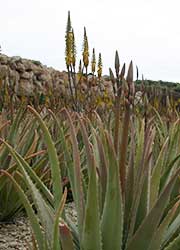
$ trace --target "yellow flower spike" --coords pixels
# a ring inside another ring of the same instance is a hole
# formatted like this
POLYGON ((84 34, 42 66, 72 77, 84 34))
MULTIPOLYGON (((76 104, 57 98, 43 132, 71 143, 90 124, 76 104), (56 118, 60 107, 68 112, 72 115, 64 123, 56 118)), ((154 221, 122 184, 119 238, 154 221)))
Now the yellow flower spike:
POLYGON ((71 43, 72 49, 71 47, 72 51, 72 63, 73 67, 75 67, 76 61, 76 51, 75 40, 74 31, 72 28, 72 45, 71 43))
POLYGON ((98 77, 99 78, 101 78, 102 74, 102 62, 101 53, 99 53, 98 66, 98 71, 97 69, 98 77))
POLYGON ((72 57, 73 57, 72 53, 72 49, 73 37, 74 36, 72 30, 70 15, 70 13, 68 10, 68 16, 67 25, 65 39, 66 46, 65 53, 65 59, 67 68, 69 68, 73 60, 72 57))
POLYGON ((83 49, 83 62, 86 69, 86 71, 89 64, 89 50, 88 39, 86 33, 86 29, 84 26, 84 34, 83 49))

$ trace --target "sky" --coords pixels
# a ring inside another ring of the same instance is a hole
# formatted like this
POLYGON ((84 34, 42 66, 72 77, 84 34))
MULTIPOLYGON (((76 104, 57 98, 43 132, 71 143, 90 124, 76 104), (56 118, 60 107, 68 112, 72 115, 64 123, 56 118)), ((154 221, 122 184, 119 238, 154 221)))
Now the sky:
POLYGON ((86 27, 90 52, 90 60, 92 53, 94 47, 98 57, 98 53, 102 53, 103 70, 103 74, 108 74, 110 66, 114 71, 114 61, 115 51, 117 50, 119 54, 121 67, 124 62, 128 65, 131 60, 138 66, 140 75, 143 74, 146 79, 180 82, 180 0, 90 0, 88 1, 82 0, 0 0, 0 6, 1 10, 0 19, 0 44, 2 48, 2 53, 12 56, 19 56, 40 61, 47 66, 51 66, 61 71, 66 70, 65 59, 65 31, 66 27, 68 10, 70 11, 72 24, 74 30, 77 50, 77 60, 81 59, 84 27, 86 27))

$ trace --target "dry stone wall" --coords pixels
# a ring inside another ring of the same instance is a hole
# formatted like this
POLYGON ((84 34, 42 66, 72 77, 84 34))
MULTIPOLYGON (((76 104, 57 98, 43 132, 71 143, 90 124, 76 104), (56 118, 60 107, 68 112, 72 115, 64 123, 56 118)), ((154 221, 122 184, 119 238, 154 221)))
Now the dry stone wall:
MULTIPOLYGON (((30 60, 28 59, 24 59, 18 56, 9 57, 3 54, 0 54, 0 80, 5 82, 9 85, 13 86, 13 88, 17 96, 23 95, 28 96, 33 96, 36 91, 46 94, 47 86, 48 86, 55 91, 61 95, 70 95, 69 89, 68 78, 66 71, 61 72, 54 69, 41 64, 39 61, 30 60)), ((107 89, 109 93, 112 93, 112 86, 111 82, 103 78, 101 82, 102 86, 92 86, 92 91, 97 92, 97 88, 103 91, 107 89)), ((82 91, 86 91, 87 88, 86 84, 82 82, 81 87, 82 91)), ((89 82, 92 80, 90 75, 88 78, 89 82)))
POLYGON ((39 61, 24 59, 18 56, 10 57, 0 53, 0 80, 5 82, 10 85, 14 87, 14 90, 17 95, 21 95, 22 93, 27 96, 33 96, 35 89, 45 94, 47 85, 53 88, 54 91, 60 91, 62 94, 65 89, 68 81, 66 72, 61 72, 54 69, 41 64, 39 61))

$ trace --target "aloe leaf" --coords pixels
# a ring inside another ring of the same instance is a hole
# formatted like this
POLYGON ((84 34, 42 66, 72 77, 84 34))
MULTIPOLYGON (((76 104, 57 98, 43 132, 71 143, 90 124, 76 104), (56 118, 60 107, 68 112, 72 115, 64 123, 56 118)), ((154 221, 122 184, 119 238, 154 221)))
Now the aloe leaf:
MULTIPOLYGON (((19 125, 21 121, 24 114, 24 109, 22 108, 21 107, 16 115, 15 119, 12 124, 10 128, 10 130, 7 140, 12 146, 15 144, 15 140, 17 135, 17 131, 19 127, 19 125)), ((5 148, 2 153, 0 157, 0 169, 7 169, 9 166, 9 162, 10 162, 8 158, 7 160, 8 154, 8 150, 5 148)))
POLYGON ((163 175, 161 179, 160 188, 160 190, 164 190, 163 189, 166 185, 170 179, 172 174, 172 172, 174 172, 175 167, 175 163, 177 163, 177 162, 180 158, 180 154, 179 154, 170 162, 166 171, 163 175))
POLYGON ((164 244, 169 241, 180 228, 180 212, 168 228, 165 234, 164 233, 163 244, 164 244))
POLYGON ((66 224, 62 221, 63 222, 60 222, 59 226, 61 238, 61 242, 62 248, 64 250, 75 250, 74 244, 73 242, 72 235, 70 231, 70 230, 66 224))
MULTIPOLYGON (((48 189, 41 180, 35 173, 31 168, 28 163, 24 160, 22 156, 18 153, 8 144, 4 141, 2 141, 6 146, 14 157, 17 157, 15 158, 18 164, 18 162, 20 162, 33 181, 35 182, 37 187, 41 190, 43 194, 50 203, 52 204, 53 198, 53 197, 49 190, 48 189)), ((12 170, 11 171, 12 173, 12 170)))
POLYGON ((101 240, 100 226, 99 209, 98 205, 99 205, 98 201, 97 184, 95 168, 90 170, 90 175, 88 188, 87 201, 85 213, 84 224, 83 230, 81 243, 82 247, 83 250, 100 250, 102 249, 101 240))
MULTIPOLYGON (((155 132, 152 128, 150 124, 149 124, 148 128, 147 128, 145 137, 143 153, 141 163, 138 169, 136 179, 135 177, 134 188, 133 197, 131 209, 130 214, 130 226, 128 232, 128 239, 130 239, 134 233, 134 230, 135 224, 138 218, 138 208, 139 208, 142 195, 142 192, 144 184, 149 172, 151 155, 152 153, 152 147, 154 139, 155 132)), ((145 199, 146 197, 147 195, 145 195, 145 199)), ((147 194, 147 190, 146 193, 147 194)))
POLYGON ((159 250, 162 243, 163 236, 165 232, 166 231, 168 226, 173 218, 174 215, 177 210, 178 207, 180 203, 180 201, 178 201, 169 212, 166 216, 162 222, 154 235, 153 239, 152 240, 148 249, 149 250, 159 250))
POLYGON ((38 219, 36 215, 35 215, 31 205, 29 201, 24 193, 24 192, 17 182, 15 180, 7 171, 1 170, 1 172, 5 175, 11 180, 17 191, 22 201, 27 213, 29 218, 30 218, 30 222, 36 238, 39 248, 40 249, 44 250, 44 236, 40 227, 38 219))
POLYGON ((151 188, 150 195, 150 207, 152 208, 155 203, 156 199, 157 200, 159 193, 160 183, 162 171, 164 160, 167 148, 167 144, 169 140, 169 138, 167 138, 164 143, 162 147, 157 160, 156 161, 155 165, 153 169, 153 173, 151 179, 151 185, 150 190, 151 188))
POLYGON ((74 198, 77 211, 78 224, 79 234, 81 239, 82 234, 84 217, 84 213, 85 209, 84 204, 84 197, 82 185, 81 169, 80 160, 80 155, 78 147, 78 144, 76 136, 75 128, 73 124, 72 120, 69 113, 66 109, 64 109, 68 122, 70 130, 71 139, 73 150, 74 171, 74 188, 75 188, 74 192, 75 196, 74 198))
POLYGON ((0 132, 7 126, 10 124, 10 121, 5 121, 0 127, 0 132))
MULTIPOLYGON (((136 219, 135 228, 134 230, 136 231, 138 227, 139 227, 143 220, 145 218, 149 211, 149 207, 150 193, 149 188, 150 190, 150 165, 148 168, 148 173, 146 177, 145 178, 144 183, 142 189, 141 195, 137 212, 136 219)), ((151 161, 150 159, 148 164, 147 162, 147 164, 148 166, 151 161)))
POLYGON ((153 107, 152 108, 156 115, 160 123, 160 124, 161 129, 160 130, 163 136, 165 137, 167 133, 167 130, 161 117, 158 111, 153 107))
POLYGON ((141 250, 148 249, 149 245, 149 243, 152 239, 160 221, 164 211, 166 207, 169 200, 170 195, 176 180, 180 171, 180 169, 179 169, 168 184, 161 194, 155 205, 144 220, 141 225, 132 238, 131 238, 127 247, 127 250, 141 250))
POLYGON ((132 124, 131 131, 131 150, 129 158, 129 165, 127 175, 125 193, 125 201, 124 218, 124 233, 125 231, 124 237, 126 238, 127 236, 126 231, 127 233, 129 225, 130 219, 130 213, 132 204, 134 187, 134 180, 135 170, 134 166, 135 156, 135 132, 134 127, 132 124))
POLYGON ((83 138, 83 139, 85 146, 87 158, 87 162, 90 174, 88 188, 87 200, 85 214, 83 229, 82 239, 81 241, 82 249, 87 250, 101 250, 102 248, 101 242, 100 223, 99 209, 98 192, 97 182, 96 175, 96 168, 94 156, 90 144, 88 137, 87 131, 82 120, 78 117, 79 119, 81 131, 83 138))
POLYGON ((123 212, 121 192, 118 163, 115 152, 113 144, 107 132, 106 134, 107 139, 108 155, 109 162, 108 171, 107 184, 107 188, 104 207, 101 224, 103 250, 107 250, 111 249, 116 250, 121 250, 122 240, 123 218, 123 212))
POLYGON ((26 181, 27 186, 31 192, 32 197, 38 211, 39 219, 40 217, 41 222, 43 225, 45 232, 49 245, 51 244, 53 237, 52 231, 53 221, 52 213, 47 205, 43 199, 39 191, 33 183, 31 179, 26 171, 18 158, 14 149, 9 145, 5 142, 3 140, 3 142, 7 147, 17 163, 18 166, 23 174, 24 177, 26 181))
POLYGON ((100 203, 101 205, 100 207, 101 215, 103 210, 104 205, 106 192, 107 178, 107 171, 108 165, 107 158, 105 154, 105 150, 101 139, 99 135, 97 134, 96 133, 97 147, 98 145, 99 159, 99 172, 100 176, 99 180, 101 185, 100 191, 101 199, 100 203))
POLYGON ((67 195, 67 190, 66 187, 60 203, 59 206, 59 207, 56 213, 55 218, 53 232, 53 245, 52 249, 55 250, 59 250, 61 249, 59 239, 59 219, 62 213, 65 203, 67 195))
POLYGON ((180 235, 178 235, 164 250, 179 250, 180 244, 180 235))
POLYGON ((72 188, 73 197, 75 197, 74 190, 75 190, 74 183, 74 172, 73 161, 68 148, 67 141, 65 137, 65 134, 62 128, 61 126, 60 128, 59 122, 56 115, 52 112, 52 110, 48 109, 50 110, 48 110, 54 119, 58 127, 61 141, 62 145, 62 146, 64 150, 65 165, 68 171, 68 175, 70 179, 71 188, 72 188))
POLYGON ((138 133, 137 140, 137 144, 135 158, 135 170, 136 172, 139 167, 141 160, 143 152, 144 140, 144 132, 145 134, 144 127, 145 127, 144 124, 144 120, 142 120, 142 122, 140 130, 138 133))
POLYGON ((48 154, 50 162, 52 174, 53 191, 54 197, 54 201, 55 209, 57 209, 62 196, 62 186, 61 181, 60 168, 57 153, 53 142, 51 138, 51 136, 44 122, 40 116, 36 111, 36 110, 29 106, 28 105, 29 110, 34 114, 38 121, 40 125, 43 132, 44 139, 46 143, 48 150, 48 154))

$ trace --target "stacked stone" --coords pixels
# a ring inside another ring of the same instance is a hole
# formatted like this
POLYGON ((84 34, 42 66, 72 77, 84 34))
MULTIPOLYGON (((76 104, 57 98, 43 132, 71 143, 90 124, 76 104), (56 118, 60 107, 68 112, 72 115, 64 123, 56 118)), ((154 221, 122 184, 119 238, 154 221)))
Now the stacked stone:
POLYGON ((48 68, 48 67, 43 65, 38 61, 23 59, 19 56, 9 57, 0 53, 0 79, 5 81, 8 84, 14 87, 14 90, 17 95, 33 96, 36 90, 37 91, 45 94, 47 90, 47 86, 54 89, 56 91, 65 91, 65 86, 64 81, 67 77, 65 72, 60 72, 52 68, 48 68))
MULTIPOLYGON (((67 73, 65 71, 61 72, 54 69, 41 64, 39 61, 24 59, 18 56, 9 57, 6 55, 0 53, 0 80, 3 80, 7 84, 11 86, 17 96, 34 96, 35 93, 41 93, 46 94, 49 87, 53 91, 52 95, 53 94, 66 97, 70 97, 70 93, 67 73)), ((105 78, 103 78, 100 85, 103 86, 92 85, 91 91, 97 94, 99 90, 103 92, 105 89, 112 94, 112 85, 110 81, 105 78)), ((81 83, 82 84, 78 87, 82 88, 82 92, 85 91, 85 93, 88 89, 86 85, 86 80, 81 83)), ((87 81, 92 82, 92 76, 89 76, 87 81)))

